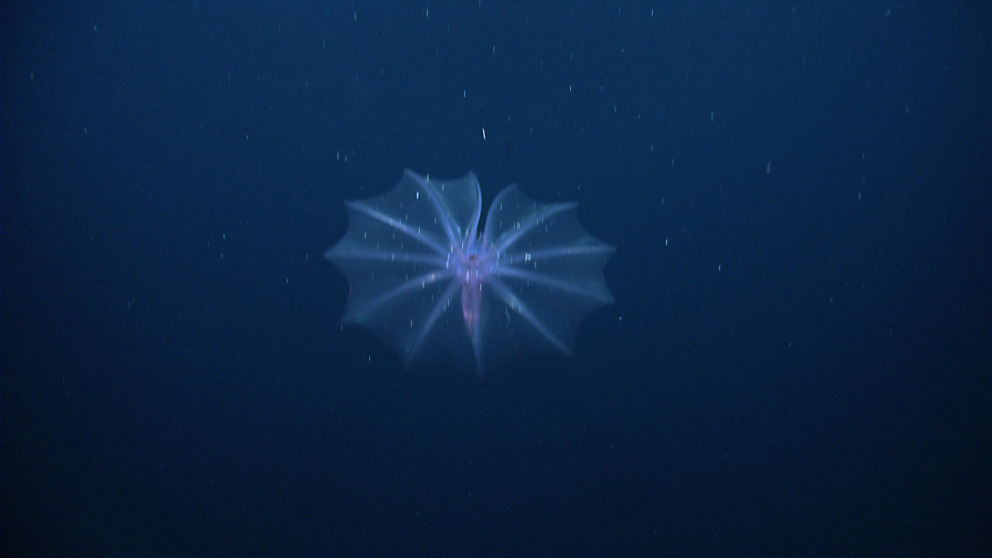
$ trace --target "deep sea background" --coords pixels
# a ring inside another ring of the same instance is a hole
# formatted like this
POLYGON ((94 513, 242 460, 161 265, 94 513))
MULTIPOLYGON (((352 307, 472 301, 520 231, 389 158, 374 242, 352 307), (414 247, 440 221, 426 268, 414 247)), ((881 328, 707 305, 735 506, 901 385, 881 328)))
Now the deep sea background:
POLYGON ((989 556, 992 540, 992 12, 986 2, 786 2, 471 2, 4 2, 0 12, 2 407, 0 542, 3 556, 630 555, 717 556, 989 556), (486 201, 511 181, 541 201, 577 201, 583 226, 618 249, 605 270, 616 302, 582 324, 574 357, 515 353, 487 377, 445 366, 407 370, 389 346, 360 329, 338 325, 349 287, 340 272, 321 257, 348 226, 344 201, 386 192, 407 167, 440 178, 476 172, 486 201))

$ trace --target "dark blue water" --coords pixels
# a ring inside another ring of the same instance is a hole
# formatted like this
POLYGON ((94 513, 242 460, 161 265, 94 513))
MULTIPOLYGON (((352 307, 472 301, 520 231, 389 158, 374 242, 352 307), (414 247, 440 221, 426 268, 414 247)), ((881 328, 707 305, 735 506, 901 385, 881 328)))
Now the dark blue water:
POLYGON ((337 3, 239 6, 217 3, 5 3, 0 16, 2 391, 2 545, 6 556, 432 555, 983 556, 992 549, 992 51, 992 12, 983 2, 848 4, 497 3, 337 3), (511 352, 489 376, 442 365, 404 370, 400 357, 368 332, 338 326, 348 283, 321 255, 346 231, 345 200, 386 192, 406 168, 441 178, 476 172, 487 201, 509 182, 543 201, 578 201, 582 226, 617 249, 605 272, 616 302, 582 324, 574 357, 511 352))

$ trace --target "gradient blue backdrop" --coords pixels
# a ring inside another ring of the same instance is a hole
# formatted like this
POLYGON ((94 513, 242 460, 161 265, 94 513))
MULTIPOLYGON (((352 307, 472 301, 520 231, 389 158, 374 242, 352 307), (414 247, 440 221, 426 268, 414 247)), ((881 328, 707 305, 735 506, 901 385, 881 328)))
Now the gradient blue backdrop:
POLYGON ((984 2, 775 3, 483 2, 447 3, 5 2, 0 13, 2 392, 2 543, 5 556, 312 556, 325 554, 802 556, 989 555, 992 518, 992 287, 992 15, 984 2), (617 302, 584 323, 574 358, 521 354, 481 381, 470 371, 441 368, 404 372, 398 357, 372 335, 337 324, 348 291, 344 277, 320 257, 346 230, 345 200, 381 193, 395 185, 405 166, 441 178, 477 172, 487 200, 511 181, 542 201, 576 200, 584 227, 618 248, 605 273, 617 302))

